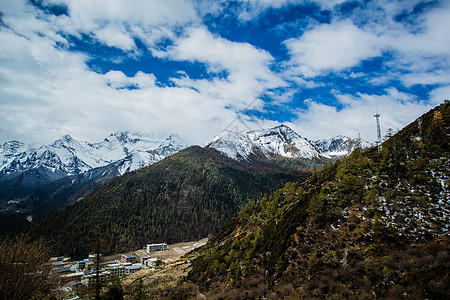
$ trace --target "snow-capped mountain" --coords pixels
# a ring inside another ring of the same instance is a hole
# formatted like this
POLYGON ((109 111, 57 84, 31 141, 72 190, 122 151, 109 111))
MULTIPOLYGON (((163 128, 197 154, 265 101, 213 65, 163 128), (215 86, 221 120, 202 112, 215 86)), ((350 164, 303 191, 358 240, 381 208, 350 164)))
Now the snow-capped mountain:
POLYGON ((346 156, 350 154, 355 148, 359 147, 363 149, 372 146, 368 141, 362 140, 339 135, 335 137, 330 137, 325 139, 310 141, 311 144, 314 145, 319 152, 326 157, 331 158, 346 156))
POLYGON ((306 139, 302 137, 290 128, 284 125, 272 128, 252 131, 244 133, 240 133, 225 131, 221 133, 205 144, 205 147, 213 148, 233 159, 241 161, 249 161, 251 155, 270 157, 279 156, 290 158, 311 158, 322 157, 318 150, 306 139))
POLYGON ((205 147, 213 148, 235 160, 242 161, 248 161, 251 155, 262 155, 266 157, 279 156, 289 158, 308 158, 308 159, 321 157, 328 158, 335 158, 349 155, 356 147, 365 148, 372 146, 369 142, 340 135, 335 137, 312 141, 302 137, 293 130, 285 125, 281 125, 273 128, 251 131, 244 133, 240 133, 228 131, 224 131, 205 144, 205 147))
POLYGON ((95 168, 124 160, 125 167, 121 168, 121 174, 156 162, 186 147, 185 143, 178 135, 171 135, 167 137, 137 133, 123 132, 119 132, 110 135, 101 142, 92 144, 87 142, 74 140, 70 135, 66 135, 49 145, 45 145, 37 147, 29 146, 17 141, 12 141, 4 143, 0 148, 0 174, 8 174, 26 171, 31 169, 44 168, 50 171, 61 173, 61 176, 79 174, 95 168))
POLYGON ((116 164, 120 174, 122 174, 150 165, 159 161, 185 148, 186 144, 182 138, 175 134, 171 134, 155 148, 150 150, 141 151, 136 149, 124 158, 118 161, 116 164))

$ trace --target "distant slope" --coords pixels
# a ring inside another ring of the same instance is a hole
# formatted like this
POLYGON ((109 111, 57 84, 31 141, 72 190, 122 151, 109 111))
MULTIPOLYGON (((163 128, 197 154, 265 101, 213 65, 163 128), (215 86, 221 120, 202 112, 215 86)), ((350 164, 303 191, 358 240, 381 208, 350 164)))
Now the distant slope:
POLYGON ((36 238, 43 237, 54 241, 56 254, 75 255, 85 255, 90 251, 89 246, 90 233, 96 226, 100 227, 106 246, 105 253, 116 253, 142 247, 147 243, 156 242, 172 243, 199 239, 216 232, 233 217, 241 207, 259 199, 265 194, 273 191, 288 182, 308 173, 309 168, 289 168, 279 167, 276 162, 264 161, 247 164, 242 164, 225 157, 212 149, 205 149, 195 146, 181 151, 153 165, 124 175, 113 180, 88 197, 60 211, 54 212, 38 221, 30 229, 30 234, 36 238))
POLYGON ((280 298, 290 296, 310 299, 399 299, 403 298, 420 299, 450 299, 450 227, 450 163, 449 159, 450 103, 446 102, 421 117, 421 127, 417 119, 383 144, 382 150, 379 155, 374 147, 363 152, 355 151, 352 155, 322 169, 311 176, 287 185, 253 206, 245 209, 219 233, 212 238, 193 262, 193 267, 188 279, 197 284, 207 296, 226 298, 280 298))

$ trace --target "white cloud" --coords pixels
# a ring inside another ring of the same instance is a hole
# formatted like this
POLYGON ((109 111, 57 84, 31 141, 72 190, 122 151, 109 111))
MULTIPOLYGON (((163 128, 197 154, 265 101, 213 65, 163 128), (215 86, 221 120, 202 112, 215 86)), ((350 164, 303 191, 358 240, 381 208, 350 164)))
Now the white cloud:
POLYGON ((291 56, 290 64, 302 75, 308 77, 316 76, 322 73, 333 71, 339 71, 343 69, 357 65, 363 60, 369 58, 381 55, 381 49, 378 38, 373 34, 365 32, 350 22, 346 21, 337 23, 319 25, 313 29, 305 32, 300 38, 290 39, 284 42, 291 56))
POLYGON ((143 89, 144 88, 155 87, 156 77, 152 74, 146 74, 141 71, 137 72, 134 77, 127 77, 123 72, 119 71, 110 71, 103 75, 105 79, 107 84, 113 88, 117 89, 121 89, 130 87, 143 89))
POLYGON ((133 38, 138 37, 147 43, 148 47, 152 49, 158 41, 165 37, 169 38, 173 38, 173 31, 178 26, 182 26, 186 24, 199 21, 197 13, 191 1, 185 0, 167 0, 163 1, 155 0, 135 0, 131 2, 124 0, 98 0, 94 1, 86 0, 49 0, 49 3, 63 4, 67 7, 69 16, 62 16, 55 18, 54 22, 57 27, 67 33, 79 37, 84 34, 97 38, 101 42, 109 46, 119 48, 125 51, 129 51, 135 48, 133 38))
POLYGON ((446 85, 435 89, 430 92, 430 97, 431 103, 432 103, 436 105, 440 104, 445 100, 450 100, 450 85, 446 85))
POLYGON ((279 9, 291 5, 309 5, 313 3, 318 5, 324 9, 331 9, 336 6, 346 1, 346 0, 288 0, 238 0, 241 2, 241 6, 239 9, 239 18, 243 21, 250 21, 256 18, 265 11, 269 8, 279 9))
POLYGON ((133 40, 124 30, 110 26, 107 27, 100 30, 96 31, 95 35, 100 41, 109 46, 119 48, 128 51, 133 49, 136 47, 133 40))
POLYGON ((178 60, 184 60, 206 64, 208 71, 212 73, 217 73, 226 72, 226 77, 212 80, 193 80, 188 77, 173 79, 178 85, 195 88, 199 91, 221 99, 234 99, 234 103, 240 107, 244 106, 250 101, 266 89, 271 89, 285 85, 285 82, 280 79, 277 75, 270 70, 270 66, 274 61, 273 57, 266 51, 258 49, 247 43, 242 43, 232 42, 212 34, 203 27, 195 27, 187 30, 186 35, 176 41, 175 45, 169 49, 167 54, 171 59, 178 60))
POLYGON ((437 84, 450 83, 450 79, 449 75, 450 69, 450 2, 442 2, 440 6, 432 10, 421 17, 422 20, 420 28, 413 32, 408 31, 406 27, 394 30, 390 30, 387 26, 380 26, 385 32, 380 38, 387 48, 393 51, 394 57, 393 61, 388 64, 390 67, 406 73, 398 78, 407 86, 412 86, 416 84, 437 84))
POLYGON ((333 106, 319 103, 312 100, 307 101, 308 108, 298 112, 298 119, 293 122, 293 126, 297 129, 299 133, 312 139, 318 139, 341 134, 356 137, 360 132, 361 138, 373 143, 376 139, 376 123, 373 115, 377 112, 381 115, 380 119, 381 125, 382 135, 386 134, 386 129, 391 128, 395 130, 402 128, 433 107, 431 105, 418 101, 414 95, 403 93, 394 88, 390 88, 381 95, 377 95, 357 93, 356 95, 342 94, 337 94, 336 97, 343 106, 340 110, 333 106))
POLYGON ((181 24, 192 21, 197 18, 193 5, 190 1, 182 0, 167 0, 163 1, 155 0, 135 0, 132 2, 125 0, 98 0, 94 1, 86 0, 55 0, 50 2, 61 4, 65 4, 68 8, 70 17, 73 21, 73 24, 86 32, 97 27, 99 23, 114 20, 123 23, 135 24, 166 25, 181 24))
MULTIPOLYGON (((111 132, 127 129, 151 132, 175 131, 195 143, 202 143, 223 129, 254 99, 264 91, 278 104, 287 104, 298 87, 311 88, 327 84, 315 80, 314 76, 335 72, 357 65, 364 59, 380 56, 385 51, 392 53, 392 59, 386 64, 393 71, 379 76, 379 82, 387 83, 394 78, 409 86, 416 84, 440 84, 430 95, 430 104, 436 104, 449 97, 449 27, 449 5, 443 5, 424 14, 414 31, 393 21, 392 15, 381 18, 372 11, 366 15, 365 26, 333 16, 331 24, 316 25, 299 37, 285 42, 291 54, 291 69, 282 74, 275 73, 271 67, 277 63, 271 54, 248 43, 233 42, 211 33, 201 24, 194 5, 186 0, 153 1, 137 0, 131 5, 129 1, 49 0, 45 3, 65 3, 68 7, 69 16, 45 14, 24 0, 2 2, 2 21, 8 26, 0 28, 0 138, 48 142, 67 132, 80 139, 98 140, 111 132), (154 56, 168 60, 186 61, 204 65, 209 73, 215 75, 208 79, 190 78, 188 73, 173 79, 173 86, 159 86, 155 75, 142 71, 130 76, 114 69, 104 74, 95 73, 85 64, 90 58, 84 53, 67 51, 69 42, 64 38, 67 34, 82 37, 86 35, 107 45, 121 49, 132 55, 137 51, 133 39, 138 38, 148 46, 154 56), (286 86, 286 82, 279 78, 284 75, 293 83, 284 94, 278 95, 277 88, 286 86), (171 41, 160 47, 158 43, 167 39, 171 41)), ((309 100, 307 110, 298 111, 298 120, 292 122, 303 136, 314 138, 328 135, 361 133, 363 138, 373 140, 375 136, 374 112, 378 109, 381 115, 382 129, 402 127, 430 107, 412 96, 389 88, 383 95, 356 94, 350 95, 334 92, 343 109, 309 100)), ((267 1, 259 2, 248 0, 247 5, 262 8, 288 6, 295 1, 267 1)), ((393 6, 384 0, 387 9, 376 11, 381 15, 400 11, 401 5, 393 6)), ((319 2, 330 7, 343 1, 319 2)), ((262 109, 262 100, 254 102, 255 109, 262 109)), ((251 118, 243 116, 245 124, 255 123, 251 118)), ((350 76, 365 77, 361 72, 350 76)), ((370 5, 381 4, 373 0, 370 5)))
POLYGON ((289 39, 284 42, 291 57, 286 66, 292 68, 286 68, 285 74, 291 81, 297 81, 301 86, 301 80, 327 74, 331 72, 338 73, 343 70, 359 65, 364 60, 382 56, 386 54, 390 55, 389 59, 384 61, 387 72, 368 79, 371 84, 385 84, 392 80, 401 81, 405 86, 410 87, 417 84, 428 85, 440 85, 450 83, 450 20, 450 1, 442 1, 429 8, 419 16, 413 15, 414 19, 407 22, 399 23, 395 21, 395 16, 400 13, 411 12, 420 1, 413 1, 403 2, 379 0, 368 3, 365 10, 358 9, 349 17, 342 19, 340 15, 335 12, 331 24, 321 24, 307 30, 298 38, 289 39))

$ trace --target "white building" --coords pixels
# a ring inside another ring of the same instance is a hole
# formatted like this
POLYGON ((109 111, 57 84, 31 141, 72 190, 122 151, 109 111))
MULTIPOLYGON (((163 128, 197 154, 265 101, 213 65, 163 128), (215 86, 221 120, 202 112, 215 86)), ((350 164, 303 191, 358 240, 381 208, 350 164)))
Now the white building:
POLYGON ((158 244, 147 244, 147 246, 146 248, 148 253, 156 252, 167 251, 169 250, 167 244, 165 243, 162 243, 158 244))
POLYGON ((124 265, 120 263, 116 263, 118 264, 110 264, 105 266, 105 270, 106 269, 110 272, 112 277, 119 277, 126 274, 126 270, 124 265))

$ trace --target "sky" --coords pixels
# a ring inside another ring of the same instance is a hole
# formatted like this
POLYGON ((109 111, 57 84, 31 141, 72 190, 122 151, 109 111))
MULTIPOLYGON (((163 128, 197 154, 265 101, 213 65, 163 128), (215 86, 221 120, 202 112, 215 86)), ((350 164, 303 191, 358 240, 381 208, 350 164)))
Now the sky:
POLYGON ((380 114, 382 136, 389 128, 400 129, 427 111, 450 97, 450 0, 386 0, 236 0, 0 0, 0 143, 10 140, 48 144, 68 133, 77 140, 100 141, 111 133, 125 130, 161 134, 177 133, 191 144, 203 144, 224 130, 244 131, 271 127, 281 124, 289 126, 302 136, 313 140, 339 135, 362 138, 370 142, 376 141, 376 113, 380 114))

